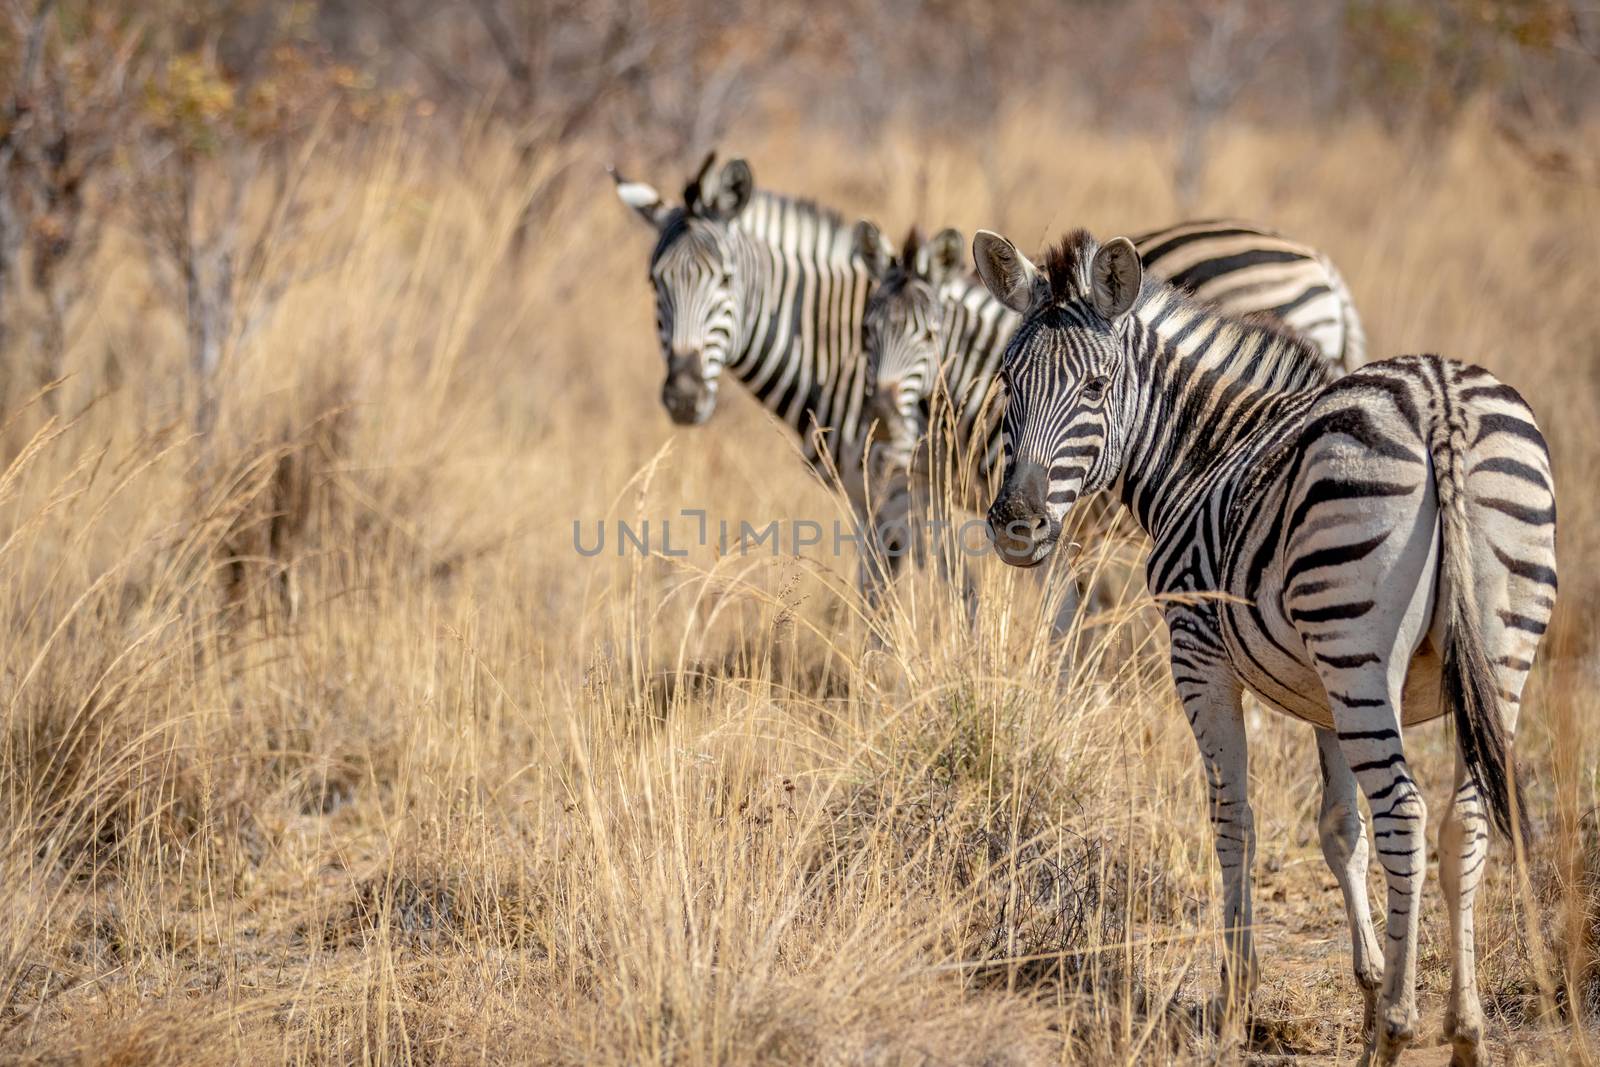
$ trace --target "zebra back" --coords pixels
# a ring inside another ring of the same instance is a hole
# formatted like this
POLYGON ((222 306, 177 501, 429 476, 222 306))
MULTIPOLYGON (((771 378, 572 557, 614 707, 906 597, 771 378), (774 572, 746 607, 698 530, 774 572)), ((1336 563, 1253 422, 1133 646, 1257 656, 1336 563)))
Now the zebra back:
POLYGON ((1347 286, 1329 258, 1321 251, 1249 222, 1232 218, 1183 222, 1132 239, 1146 272, 1229 316, 1264 314, 1281 322, 1314 344, 1334 375, 1353 370, 1365 360, 1365 338, 1347 286))
MULTIPOLYGON (((1257 225, 1237 220, 1205 220, 1179 224, 1142 235, 1133 241, 1147 272, 1194 300, 1232 318, 1262 317, 1287 327, 1314 347, 1329 381, 1364 360, 1365 339, 1346 284, 1325 254, 1257 225)), ((977 463, 979 472, 991 469, 1000 456, 999 420, 988 416, 1003 353, 1021 318, 992 296, 974 273, 965 270, 944 282, 937 295, 942 310, 938 382, 922 403, 923 426, 929 426, 937 408, 948 403, 947 429, 955 431, 951 449, 977 463)), ((902 256, 901 270, 910 270, 911 252, 902 256)))

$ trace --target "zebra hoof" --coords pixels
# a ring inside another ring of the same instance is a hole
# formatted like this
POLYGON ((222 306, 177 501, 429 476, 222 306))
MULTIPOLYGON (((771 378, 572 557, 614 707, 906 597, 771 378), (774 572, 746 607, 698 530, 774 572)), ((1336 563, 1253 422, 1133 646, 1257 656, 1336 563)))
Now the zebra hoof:
POLYGON ((1369 1046, 1369 1052, 1362 1062, 1371 1064, 1375 1067, 1391 1067, 1414 1038, 1417 1019, 1414 1011, 1405 1012, 1398 1008, 1391 1008, 1383 1016, 1375 1034, 1373 1044, 1369 1046))
POLYGON ((1247 996, 1243 997, 1222 992, 1214 995, 1202 1005, 1200 1011, 1202 1024, 1206 1031, 1215 1034, 1222 1034, 1229 1025, 1239 1025, 1248 1029, 1253 1014, 1251 999, 1247 996))
POLYGON ((1483 1036, 1484 1023, 1480 1012, 1478 1017, 1463 1021, 1453 1012, 1448 1012, 1445 1018, 1441 1042, 1453 1045, 1450 1063, 1454 1067, 1476 1067, 1482 1062, 1480 1052, 1483 1036))

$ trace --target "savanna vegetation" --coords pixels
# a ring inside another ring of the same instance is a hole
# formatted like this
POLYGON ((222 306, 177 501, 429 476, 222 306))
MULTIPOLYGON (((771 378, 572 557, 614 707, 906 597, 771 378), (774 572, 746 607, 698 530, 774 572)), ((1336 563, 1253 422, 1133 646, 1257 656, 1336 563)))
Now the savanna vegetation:
MULTIPOLYGON (((687 506, 732 523, 844 517, 845 505, 798 462, 793 439, 730 386, 709 426, 677 429, 661 411, 645 229, 615 201, 605 162, 674 190, 713 143, 751 160, 757 182, 885 223, 982 226, 1041 242, 1079 224, 1107 236, 1195 214, 1244 214, 1328 249, 1352 286, 1375 356, 1433 350, 1483 364, 1525 393, 1550 439, 1558 485, 1563 598, 1533 677, 1517 746, 1536 835, 1520 865, 1502 841, 1479 907, 1479 970, 1497 1054, 1510 1063, 1591 1062, 1600 992, 1600 698, 1597 694, 1600 422, 1600 130, 1592 111, 1594 13, 1560 4, 1350 2, 1308 15, 1277 5, 971 5, 891 15, 841 5, 772 16, 737 4, 502 5, 103 5, 8 3, 0 50, 0 589, 0 1058, 20 1063, 517 1062, 604 1064, 1345 1062, 1361 1042, 1342 906, 1316 844, 1317 773, 1310 731, 1265 711, 1251 714, 1262 982, 1252 1021, 1214 1033, 1197 1016, 1218 970, 1218 884, 1195 745, 1177 706, 1133 537, 1085 545, 1081 563, 1119 592, 1064 645, 1051 643, 1036 583, 987 559, 976 618, 933 572, 908 574, 870 635, 848 551, 690 547, 686 556, 575 552, 574 524, 675 520, 687 506)), ((1449 970, 1442 909, 1430 871, 1420 976, 1425 1029, 1435 1029, 1449 970)), ((1437 723, 1408 741, 1430 800, 1447 788, 1451 740, 1437 723)))

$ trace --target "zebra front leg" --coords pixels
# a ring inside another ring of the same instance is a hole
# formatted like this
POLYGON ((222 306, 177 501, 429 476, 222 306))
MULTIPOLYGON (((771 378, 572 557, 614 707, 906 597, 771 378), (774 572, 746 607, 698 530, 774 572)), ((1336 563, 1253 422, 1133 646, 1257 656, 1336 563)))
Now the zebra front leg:
POLYGON ((942 584, 958 586, 969 631, 976 631, 978 607, 977 591, 958 528, 947 510, 936 501, 927 498, 931 490, 925 483, 911 508, 915 546, 919 553, 925 549, 934 553, 937 574, 942 584))
POLYGON ((912 500, 909 487, 903 477, 891 481, 869 515, 864 508, 856 508, 856 521, 865 523, 865 529, 860 532, 858 578, 858 588, 864 599, 869 616, 876 616, 890 586, 912 546, 913 534, 911 523, 912 500))
POLYGON ((1455 768, 1455 792, 1440 828, 1439 846, 1440 880, 1449 915, 1453 970, 1450 997, 1444 1020, 1444 1038, 1453 1045, 1452 1066, 1472 1067, 1480 1062, 1479 1051, 1486 1024, 1476 984, 1474 930, 1474 897, 1482 875, 1489 846, 1489 825, 1476 788, 1458 751, 1455 768))
POLYGON ((1252 870, 1255 853, 1254 820, 1248 797, 1248 748, 1239 685, 1225 665, 1194 648, 1174 623, 1172 657, 1174 676, 1187 718, 1194 733, 1207 774, 1209 814, 1222 878, 1225 941, 1218 1008, 1224 1018, 1248 1007, 1256 983, 1257 968, 1253 942, 1252 870))
POLYGON ((1058 569, 1065 569, 1066 565, 1062 562, 1057 562, 1053 565, 1034 568, 1032 574, 1046 609, 1053 609, 1051 620, 1051 637, 1059 641, 1069 636, 1083 606, 1083 590, 1073 575, 1060 576, 1058 569))
POLYGON ((1379 947, 1372 922, 1367 886, 1369 851, 1366 828, 1359 809, 1357 780, 1347 764, 1336 732, 1318 728, 1316 735, 1323 790, 1318 827, 1322 852, 1343 894, 1350 929, 1354 975, 1364 998, 1363 1036, 1369 1042, 1373 1033, 1379 989, 1382 976, 1379 947))

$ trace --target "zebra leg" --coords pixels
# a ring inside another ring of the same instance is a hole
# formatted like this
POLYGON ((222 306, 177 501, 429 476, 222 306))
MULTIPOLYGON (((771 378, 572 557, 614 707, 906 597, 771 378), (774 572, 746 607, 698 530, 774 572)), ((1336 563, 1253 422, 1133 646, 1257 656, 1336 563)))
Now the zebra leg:
POLYGON ((1395 472, 1352 445, 1333 444, 1308 451, 1304 479, 1326 476, 1326 484, 1383 489, 1361 497, 1359 511, 1350 503, 1324 502, 1292 537, 1285 553, 1287 575, 1281 601, 1321 682, 1342 753, 1371 809, 1373 846, 1388 883, 1384 965, 1373 1034, 1363 1062, 1391 1065, 1415 1036, 1418 1020, 1415 988, 1421 891, 1426 871, 1426 805, 1407 764, 1401 736, 1403 692, 1408 668, 1428 635, 1435 613, 1440 540, 1431 480, 1425 478, 1406 496, 1395 472))
MULTIPOLYGON (((1480 1063, 1480 1050, 1487 1025, 1477 988, 1475 965, 1474 899, 1485 869, 1490 840, 1490 824, 1479 793, 1457 748, 1452 802, 1441 821, 1439 842, 1440 880, 1448 912, 1453 969, 1450 995, 1444 1019, 1444 1038, 1453 1045, 1452 1065, 1467 1067, 1480 1063)), ((1493 664, 1508 733, 1514 733, 1520 710, 1520 700, 1540 638, 1548 622, 1549 607, 1526 595, 1515 613, 1500 610, 1492 602, 1479 621, 1491 652, 1498 652, 1493 664), (1520 620, 1517 626, 1506 625, 1508 617, 1520 620)))
MULTIPOLYGON (((1554 608, 1555 589, 1553 528, 1547 524, 1514 519, 1485 500, 1469 504, 1470 519, 1487 543, 1477 545, 1477 622, 1492 667, 1507 735, 1514 736, 1524 689, 1554 608), (1491 555, 1506 569, 1500 574, 1491 555)), ((1489 822, 1483 801, 1464 766, 1458 742, 1452 802, 1441 823, 1439 840, 1440 880, 1448 911, 1453 968, 1450 993, 1444 1019, 1444 1036, 1453 1046, 1452 1065, 1478 1065, 1486 1024, 1475 980, 1474 899, 1485 869, 1489 847, 1489 822)), ((1480 463, 1472 476, 1473 480, 1495 478, 1480 490, 1484 496, 1510 494, 1514 489, 1527 490, 1490 473, 1490 463, 1480 463)))
POLYGON ((1316 656, 1317 665, 1330 698, 1341 750, 1372 810, 1375 848, 1387 878, 1387 947, 1373 1037, 1365 1063, 1392 1064, 1415 1035, 1418 1019, 1415 998, 1416 954, 1421 891, 1426 867, 1425 839, 1426 805, 1407 767, 1400 735, 1400 684, 1382 664, 1363 670, 1349 665, 1360 658, 1316 656))
POLYGON ((1316 729, 1316 737, 1323 789, 1318 829, 1323 854, 1343 894, 1351 934, 1353 971, 1364 998, 1363 1033, 1369 1040, 1373 1032, 1381 977, 1380 952, 1372 921, 1367 886, 1369 849, 1365 825, 1358 804, 1358 784, 1342 752, 1336 731, 1316 729))
POLYGON ((1248 748, 1239 685, 1226 666, 1198 648, 1176 621, 1171 626, 1173 636, 1172 661, 1175 681, 1206 769, 1209 798, 1208 807, 1223 884, 1225 942, 1219 1007, 1223 1016, 1248 1008, 1258 975, 1253 943, 1251 874, 1255 853, 1254 817, 1248 798, 1248 748))
POLYGON ((879 612, 884 597, 912 546, 912 500, 909 486, 904 479, 895 479, 887 488, 870 515, 865 514, 863 509, 857 508, 857 519, 865 518, 868 524, 860 550, 858 573, 858 587, 866 604, 868 614, 874 616, 879 612))
POLYGON ((1489 822, 1483 810, 1477 790, 1458 751, 1455 768, 1455 793, 1441 824, 1439 842, 1440 880, 1449 916, 1453 970, 1451 990, 1444 1021, 1444 1037, 1454 1045, 1451 1064, 1463 1067, 1479 1063, 1478 1052, 1486 1025, 1476 984, 1474 930, 1474 897, 1482 876, 1489 845, 1489 822))
POLYGON ((1075 577, 1070 577, 1064 581, 1052 620, 1052 637, 1058 641, 1068 637, 1084 605, 1083 589, 1075 577))
POLYGON ((947 510, 925 500, 917 510, 920 523, 916 543, 920 551, 924 544, 924 533, 928 538, 927 548, 934 553, 937 573, 941 582, 948 584, 959 583, 966 618, 969 630, 976 630, 978 607, 977 589, 962 545, 955 535, 956 528, 947 510))

